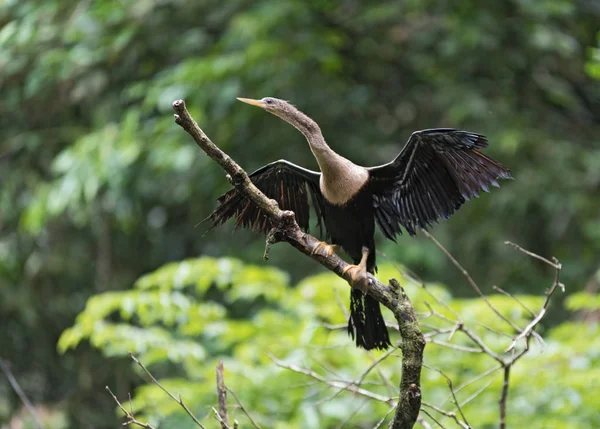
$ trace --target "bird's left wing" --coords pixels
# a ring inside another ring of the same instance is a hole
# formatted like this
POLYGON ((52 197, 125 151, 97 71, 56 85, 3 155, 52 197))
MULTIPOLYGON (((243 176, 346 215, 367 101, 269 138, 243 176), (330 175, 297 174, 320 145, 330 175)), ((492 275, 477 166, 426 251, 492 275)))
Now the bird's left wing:
MULTIPOLYGON (((308 193, 310 193, 314 209, 317 216, 317 225, 322 231, 323 225, 323 197, 319 187, 320 173, 299 166, 285 160, 279 160, 262 167, 249 175, 252 182, 268 197, 277 201, 280 209, 294 211, 297 223, 305 231, 309 230, 309 212, 308 193)), ((241 193, 235 188, 218 198, 219 206, 206 218, 212 222, 212 227, 218 226, 234 216, 236 220, 235 228, 244 227, 260 232, 266 233, 271 229, 271 223, 266 215, 246 196, 241 193)))
POLYGON ((370 176, 369 184, 373 193, 373 202, 376 221, 387 238, 394 240, 395 236, 401 233, 401 225, 412 236, 417 228, 425 229, 430 224, 449 217, 467 200, 477 195, 481 190, 488 191, 490 185, 498 186, 497 180, 501 178, 511 178, 510 171, 480 151, 487 146, 488 142, 484 136, 474 133, 452 129, 441 128, 414 132, 405 146, 395 160, 390 163, 368 169, 370 176))

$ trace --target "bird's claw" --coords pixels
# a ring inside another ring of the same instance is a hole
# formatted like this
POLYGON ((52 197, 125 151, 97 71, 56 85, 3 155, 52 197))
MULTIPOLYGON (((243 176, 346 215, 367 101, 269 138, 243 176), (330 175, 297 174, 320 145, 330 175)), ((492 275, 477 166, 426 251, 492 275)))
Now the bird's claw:
POLYGON ((369 278, 367 270, 367 261, 369 253, 368 248, 363 248, 363 253, 361 261, 358 265, 349 265, 342 270, 342 277, 350 283, 353 288, 359 289, 365 292, 369 282, 369 278))
POLYGON ((335 253, 335 252, 339 247, 340 246, 334 244, 330 245, 325 242, 320 241, 311 251, 311 256, 318 255, 326 258, 329 257, 335 253))
POLYGON ((365 289, 368 284, 368 272, 364 268, 359 265, 349 265, 342 270, 342 277, 350 283, 353 288, 358 289, 365 291, 365 289))

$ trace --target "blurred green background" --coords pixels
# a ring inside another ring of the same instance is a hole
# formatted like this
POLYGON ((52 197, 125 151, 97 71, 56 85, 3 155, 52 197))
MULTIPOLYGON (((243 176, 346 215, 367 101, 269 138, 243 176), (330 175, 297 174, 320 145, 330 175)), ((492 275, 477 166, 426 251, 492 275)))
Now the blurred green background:
MULTIPOLYGON (((345 317, 333 291, 346 303, 347 287, 283 244, 275 247, 268 262, 262 261, 264 239, 228 225, 206 233, 207 224, 196 225, 216 206, 215 198, 230 187, 222 172, 173 121, 171 102, 181 97, 205 132, 248 171, 281 157, 313 169, 317 166, 303 137, 284 121, 238 102, 234 98, 273 96, 289 100, 319 123, 331 147, 360 165, 376 165, 394 158, 414 129, 455 126, 487 135, 491 143, 488 153, 512 169, 515 179, 469 203, 432 232, 470 272, 486 293, 494 284, 524 296, 535 309, 553 278, 552 270, 502 244, 508 239, 544 256, 560 258, 567 293, 556 297, 542 329, 547 342, 518 365, 509 399, 509 422, 514 427, 600 428, 600 409, 592 400, 600 384, 599 302, 600 272, 600 3, 595 0, 418 1, 374 2, 319 0, 304 1, 66 0, 0 0, 0 358, 6 361, 50 428, 117 428, 119 415, 103 387, 109 384, 122 399, 132 390, 135 408, 159 427, 194 427, 179 409, 142 380, 126 356, 135 351, 214 428, 209 406, 214 405, 214 364, 224 358, 227 381, 264 427, 373 427, 388 408, 343 394, 335 396, 298 375, 276 369, 264 352, 354 379, 372 362, 340 332, 327 330, 322 322, 343 323, 345 317)), ((473 323, 496 324, 459 273, 429 239, 404 236, 394 245, 377 235, 382 281, 393 275, 412 285, 402 273, 410 270, 473 323)), ((428 345, 425 361, 464 381, 492 366, 484 357, 428 345)), ((0 424, 5 428, 35 427, 4 377, 0 374, 0 424)), ((496 427, 500 378, 468 405, 473 427, 496 427)), ((439 404, 448 393, 438 373, 425 372, 425 400, 439 404)), ((495 297, 500 307, 524 326, 529 316, 509 298, 495 297)), ((399 380, 399 358, 384 362, 394 383, 399 380)), ((501 352, 511 339, 490 336, 490 344, 501 352)), ((417 307, 424 311, 421 288, 409 287, 417 307)), ((372 389, 386 389, 374 375, 372 389)))

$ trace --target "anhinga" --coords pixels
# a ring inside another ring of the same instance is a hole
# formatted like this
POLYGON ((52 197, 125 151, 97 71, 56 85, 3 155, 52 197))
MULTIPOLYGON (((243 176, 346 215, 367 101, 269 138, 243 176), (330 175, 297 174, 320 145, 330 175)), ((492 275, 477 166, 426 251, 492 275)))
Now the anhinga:
MULTIPOLYGON (((510 171, 497 162, 480 152, 488 143, 485 137, 479 134, 447 128, 431 129, 414 132, 397 157, 389 163, 374 167, 361 167, 333 151, 327 144, 317 123, 285 101, 270 97, 259 100, 237 98, 243 102, 260 107, 290 123, 304 135, 318 163, 321 172, 312 171, 283 160, 267 164, 250 175, 252 182, 267 196, 277 201, 281 209, 295 212, 296 220, 302 229, 308 230, 309 222, 308 192, 320 226, 326 226, 326 235, 334 245, 340 246, 353 259, 351 278, 358 278, 366 270, 373 274, 376 269, 374 233, 376 222, 387 239, 394 240, 403 228, 413 237, 417 228, 423 229, 440 219, 446 219, 467 200, 477 195, 480 190, 488 191, 489 185, 498 186, 497 178, 511 178, 510 171)), ((351 313, 348 323, 348 332, 356 341, 357 347, 385 349, 391 344, 378 302, 358 289, 352 288, 350 305, 351 313)), ((246 227, 265 233, 272 227, 266 216, 244 195, 233 189, 219 198, 219 206, 209 217, 215 227, 232 217, 236 217, 236 227, 246 227)), ((333 251, 333 247, 322 242, 320 250, 325 256, 333 251)))

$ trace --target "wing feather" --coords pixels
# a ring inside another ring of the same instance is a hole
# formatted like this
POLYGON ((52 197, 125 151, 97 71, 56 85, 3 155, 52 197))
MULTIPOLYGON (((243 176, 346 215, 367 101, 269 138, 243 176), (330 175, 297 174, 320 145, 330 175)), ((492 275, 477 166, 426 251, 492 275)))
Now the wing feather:
POLYGON ((479 151, 489 145, 484 135, 447 128, 423 130, 413 133, 405 146, 397 157, 390 163, 368 169, 369 173, 376 221, 387 238, 394 240, 403 228, 411 235, 415 234, 417 228, 425 229, 430 225, 451 216, 465 201, 477 196, 481 190, 489 193, 490 186, 498 187, 498 179, 511 179, 510 171, 496 161, 479 151))
MULTIPOLYGON (((280 160, 275 162, 268 164, 249 175, 251 180, 267 197, 276 200, 281 209, 294 211, 298 224, 304 231, 308 231, 310 211, 308 200, 308 194, 310 194, 317 218, 317 226, 322 234, 324 224, 323 219, 323 198, 319 186, 320 173, 306 169, 284 160, 280 160)), ((219 205, 207 218, 211 223, 211 229, 222 224, 231 218, 235 218, 235 228, 248 228, 258 232, 267 233, 271 228, 271 224, 267 216, 249 199, 234 188, 218 198, 219 205)))

